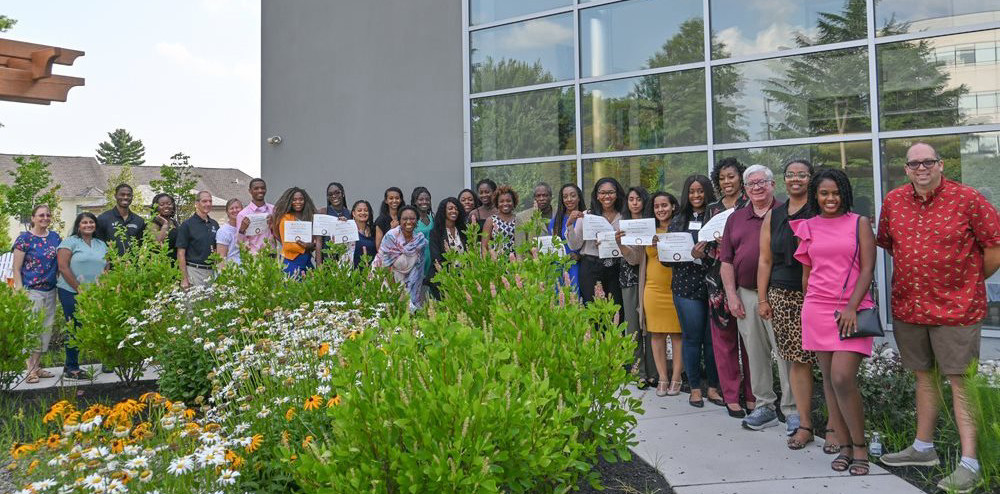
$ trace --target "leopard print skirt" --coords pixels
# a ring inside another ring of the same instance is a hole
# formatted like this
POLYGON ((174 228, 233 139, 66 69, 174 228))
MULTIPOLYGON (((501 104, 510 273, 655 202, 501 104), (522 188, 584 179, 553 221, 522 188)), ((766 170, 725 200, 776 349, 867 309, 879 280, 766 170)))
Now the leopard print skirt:
POLYGON ((769 287, 767 297, 772 309, 772 326, 774 330, 777 347, 777 352, 783 360, 801 363, 817 363, 814 352, 803 350, 802 345, 801 311, 803 306, 803 292, 773 287, 769 287))

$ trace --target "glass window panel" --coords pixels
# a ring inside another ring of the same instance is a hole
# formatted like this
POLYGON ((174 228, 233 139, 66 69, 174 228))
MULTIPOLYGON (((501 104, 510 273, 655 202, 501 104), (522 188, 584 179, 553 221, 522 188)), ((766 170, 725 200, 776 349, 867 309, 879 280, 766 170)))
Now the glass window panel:
POLYGON ((701 0, 633 0, 580 10, 581 75, 587 77, 695 62, 704 60, 703 6, 701 0))
POLYGON ((471 93, 475 93, 570 79, 574 77, 574 44, 573 17, 571 12, 472 32, 470 46, 471 93))
POLYGON ((472 167, 472 183, 474 184, 480 180, 486 178, 492 179, 499 185, 509 185, 517 192, 519 201, 516 210, 521 211, 532 206, 534 186, 540 182, 547 182, 556 192, 565 183, 577 183, 576 168, 576 160, 566 161, 480 167, 472 167))
POLYGON ((977 114, 991 113, 996 111, 997 101, 997 93, 992 92, 977 95, 977 114))
POLYGON ((789 146, 780 146, 737 150, 716 151, 716 159, 733 156, 748 166, 752 164, 761 164, 771 169, 775 176, 775 196, 782 200, 787 199, 783 176, 783 167, 786 162, 793 159, 807 159, 816 167, 839 168, 845 172, 851 180, 854 197, 854 212, 873 218, 874 211, 874 182, 871 140, 859 141, 789 146))
POLYGON ((996 46, 1000 40, 1000 30, 983 31, 886 44, 878 47, 878 69, 880 100, 880 124, 882 130, 902 130, 996 123, 1000 121, 995 112, 968 112, 963 104, 963 97, 974 94, 993 93, 1000 89, 1000 65, 995 61, 970 64, 944 64, 935 60, 932 54, 953 51, 957 47, 975 45, 978 49, 988 45, 996 46))
POLYGON ((470 24, 474 25, 487 23, 509 18, 571 5, 573 0, 470 0, 470 24))
POLYGON ((661 190, 678 195, 687 176, 694 174, 707 175, 708 165, 706 152, 692 152, 686 153, 583 160, 583 190, 589 206, 592 189, 597 180, 604 177, 614 177, 626 188, 638 185, 645 187, 651 192, 661 190))
MULTIPOLYGON (((714 39, 724 47, 729 54, 736 56, 783 50, 862 39, 866 36, 867 11, 864 0, 851 0, 846 3, 842 0, 788 0, 777 2, 758 0, 710 0, 712 34, 714 39)), ((719 54, 713 53, 713 58, 720 58, 719 54)))
MULTIPOLYGON (((998 147, 1000 133, 991 132, 938 136, 926 136, 881 140, 883 190, 886 194, 893 189, 909 183, 904 170, 907 148, 918 141, 928 143, 938 151, 944 163, 944 176, 949 179, 961 182, 976 188, 996 207, 1000 207, 1000 176, 997 172, 997 164, 1000 160, 1000 151, 998 147)), ((990 311, 982 324, 992 329, 1000 328, 1000 275, 995 274, 986 281, 990 311)))
POLYGON ((575 97, 573 87, 563 87, 481 98, 471 100, 472 161, 487 161, 572 154, 576 153, 575 136, 575 97))
POLYGON ((977 64, 992 64, 996 62, 996 44, 987 42, 988 43, 977 43, 975 59, 977 64))
POLYGON ((704 69, 697 69, 588 84, 582 85, 582 120, 584 152, 598 152, 671 147, 702 144, 706 144, 706 121, 704 79, 704 69))
POLYGON ((883 36, 968 25, 1000 21, 1000 1, 994 0, 878 0, 875 5, 876 28, 878 36, 883 36))
POLYGON ((975 64, 976 62, 976 51, 974 47, 966 46, 956 48, 956 63, 964 65, 975 64))
POLYGON ((713 67, 713 104, 715 141, 720 143, 870 132, 868 59, 866 48, 856 48, 713 67))

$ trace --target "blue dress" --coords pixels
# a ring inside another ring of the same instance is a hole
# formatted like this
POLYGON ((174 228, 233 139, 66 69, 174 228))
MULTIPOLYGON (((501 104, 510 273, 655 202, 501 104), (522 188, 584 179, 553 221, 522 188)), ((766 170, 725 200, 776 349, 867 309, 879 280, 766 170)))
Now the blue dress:
MULTIPOLYGON (((572 263, 568 270, 568 272, 571 284, 577 296, 581 296, 578 279, 579 269, 579 261, 572 263)), ((568 216, 563 218, 561 229, 557 235, 565 242, 566 238, 566 232, 568 221, 568 216)), ((548 225, 548 232, 550 235, 554 234, 556 218, 553 218, 548 225)), ((579 254, 579 251, 571 249, 568 243, 564 243, 564 248, 567 254, 579 254)), ((560 284, 564 284, 564 280, 560 278, 560 284)))

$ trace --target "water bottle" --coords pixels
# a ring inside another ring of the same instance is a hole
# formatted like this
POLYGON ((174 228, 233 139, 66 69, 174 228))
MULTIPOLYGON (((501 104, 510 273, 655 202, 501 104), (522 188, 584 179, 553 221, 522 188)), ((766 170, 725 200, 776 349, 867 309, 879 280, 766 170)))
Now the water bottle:
POLYGON ((882 456, 883 452, 883 446, 880 434, 878 431, 873 432, 870 440, 869 449, 869 456, 877 459, 882 456))

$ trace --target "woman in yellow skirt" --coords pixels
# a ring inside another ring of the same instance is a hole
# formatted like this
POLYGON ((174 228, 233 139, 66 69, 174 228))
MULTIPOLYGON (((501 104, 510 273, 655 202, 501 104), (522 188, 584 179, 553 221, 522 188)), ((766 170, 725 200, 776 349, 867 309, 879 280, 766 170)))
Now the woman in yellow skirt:
MULTIPOLYGON (((640 323, 644 331, 651 333, 652 352, 659 379, 656 394, 660 396, 680 394, 682 368, 681 327, 676 309, 673 303, 671 287, 672 269, 659 261, 655 238, 654 245, 645 247, 623 246, 622 252, 627 261, 640 266, 639 280, 641 297, 639 303, 640 323), (671 334, 672 352, 673 356, 671 380, 667 373, 666 338, 671 334)), ((661 191, 653 194, 648 204, 652 213, 646 216, 655 218, 657 233, 666 233, 671 219, 678 206, 676 198, 671 194, 661 191)))

